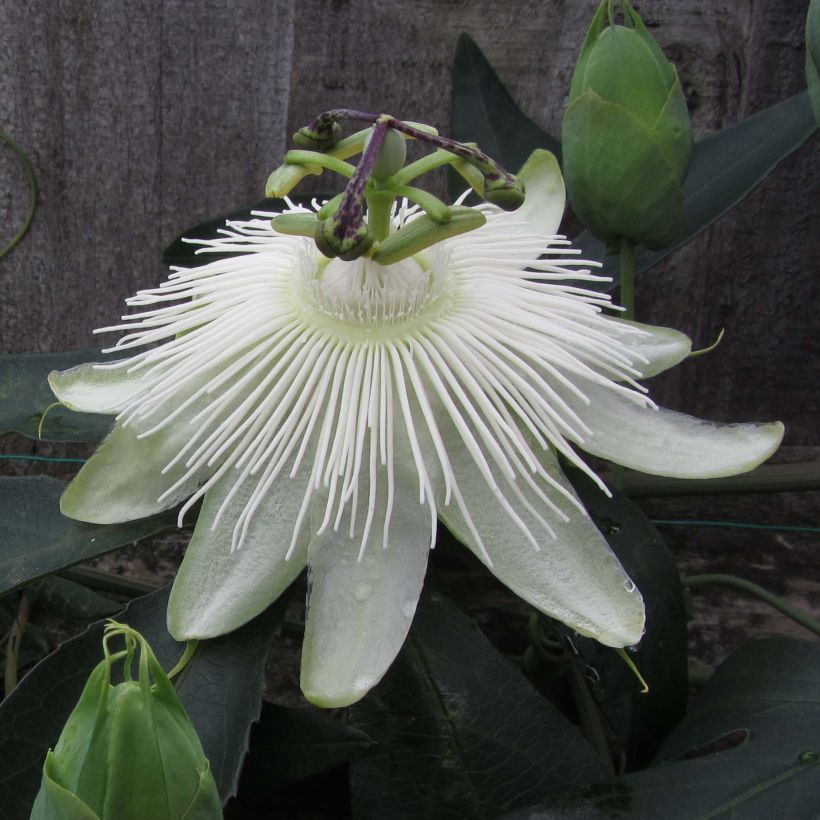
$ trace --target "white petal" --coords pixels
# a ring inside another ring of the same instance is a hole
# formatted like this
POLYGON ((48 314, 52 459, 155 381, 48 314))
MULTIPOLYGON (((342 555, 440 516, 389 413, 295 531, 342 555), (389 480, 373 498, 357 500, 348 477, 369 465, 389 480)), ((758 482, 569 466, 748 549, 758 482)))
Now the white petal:
POLYGON ((395 478, 395 494, 389 528, 389 541, 385 549, 382 544, 383 525, 387 506, 386 481, 380 480, 372 524, 361 560, 359 559, 365 513, 360 509, 354 537, 349 536, 349 515, 345 515, 338 531, 329 530, 312 538, 309 549, 309 590, 307 619, 302 658, 301 687, 307 699, 322 707, 342 707, 359 700, 380 680, 400 650, 409 629, 423 583, 430 540, 430 515, 427 507, 419 504, 417 484, 397 472, 395 478))
POLYGON ((589 400, 588 406, 566 390, 563 396, 593 433, 580 446, 589 453, 646 473, 681 478, 713 478, 733 475, 751 470, 773 454, 782 440, 784 429, 781 422, 728 424, 715 423, 672 411, 641 406, 604 387, 579 379, 575 382, 589 400))
POLYGON ((684 334, 671 328, 649 325, 626 320, 605 317, 608 327, 603 328, 605 332, 609 332, 633 359, 633 367, 640 372, 635 378, 640 379, 652 377, 670 368, 684 360, 691 353, 691 340, 684 334))
POLYGON ((182 484, 160 501, 160 497, 189 472, 182 461, 162 475, 162 470, 187 442, 191 434, 191 427, 182 423, 173 424, 139 440, 140 425, 136 423, 125 428, 118 422, 112 431, 82 468, 61 497, 60 508, 63 514, 70 518, 93 523, 108 524, 139 519, 172 507, 191 495, 204 479, 204 474, 200 472, 188 477, 182 484))
MULTIPOLYGON (((540 611, 565 623, 583 635, 594 638, 604 644, 618 647, 637 643, 644 631, 644 612, 642 598, 592 521, 556 490, 539 481, 539 485, 550 500, 570 517, 565 523, 519 478, 520 489, 527 500, 549 523, 555 537, 511 494, 510 500, 539 545, 538 551, 510 518, 468 457, 463 453, 453 459, 454 468, 472 519, 492 564, 488 563, 456 506, 439 507, 440 517, 457 538, 475 553, 505 585, 540 611)), ((574 496, 553 455, 544 453, 542 461, 549 473, 574 496)))
POLYGON ((309 470, 301 470, 294 479, 280 474, 254 513, 241 548, 230 552, 234 527, 252 492, 256 482, 247 480, 227 503, 215 529, 212 525, 235 480, 234 470, 230 470, 206 495, 193 537, 175 579, 168 607, 168 630, 178 640, 210 638, 234 630, 261 612, 289 586, 305 566, 310 526, 304 527, 291 556, 286 560, 299 510, 307 487, 309 470))
POLYGON ((551 152, 537 148, 530 156, 518 174, 525 186, 525 203, 516 211, 510 213, 527 221, 536 233, 546 237, 552 236, 558 233, 565 206, 566 196, 564 181, 556 158, 551 152))
POLYGON ((81 412, 109 414, 118 414, 128 401, 140 391, 145 385, 144 371, 129 374, 126 367, 111 368, 108 366, 119 363, 113 361, 104 363, 85 363, 63 371, 52 371, 48 377, 49 384, 57 399, 70 409, 81 412))

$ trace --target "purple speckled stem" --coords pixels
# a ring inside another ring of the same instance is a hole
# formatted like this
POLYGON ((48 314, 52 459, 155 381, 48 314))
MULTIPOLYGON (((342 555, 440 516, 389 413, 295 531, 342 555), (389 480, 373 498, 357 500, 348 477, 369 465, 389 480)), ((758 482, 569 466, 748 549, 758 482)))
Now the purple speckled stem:
POLYGON ((382 117, 375 123, 370 140, 354 173, 347 185, 342 199, 334 217, 335 222, 334 235, 341 241, 352 238, 361 226, 364 208, 364 197, 365 187, 384 140, 388 125, 382 117))
POLYGON ((414 127, 390 115, 385 114, 377 115, 350 109, 333 109, 318 116, 311 127, 321 122, 325 123, 330 120, 348 119, 370 123, 384 123, 390 128, 411 137, 448 151, 476 167, 489 182, 502 179, 514 185, 514 177, 503 169, 497 162, 479 149, 448 138, 432 135, 414 127))

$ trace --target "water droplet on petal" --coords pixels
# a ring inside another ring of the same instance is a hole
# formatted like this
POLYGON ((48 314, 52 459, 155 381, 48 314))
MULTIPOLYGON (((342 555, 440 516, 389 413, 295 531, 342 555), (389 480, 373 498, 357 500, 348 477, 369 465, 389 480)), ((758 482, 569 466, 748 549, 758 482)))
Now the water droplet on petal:
POLYGON ((368 676, 360 676, 354 680, 353 684, 355 688, 360 691, 366 691, 370 689, 374 684, 372 677, 368 676))
POLYGON ((629 579, 624 583, 624 587, 627 592, 631 593, 636 590, 636 586, 634 582, 629 579))
POLYGON ((354 591, 354 598, 359 602, 365 602, 370 596, 372 594, 373 588, 372 584, 366 582, 362 582, 357 585, 354 591))

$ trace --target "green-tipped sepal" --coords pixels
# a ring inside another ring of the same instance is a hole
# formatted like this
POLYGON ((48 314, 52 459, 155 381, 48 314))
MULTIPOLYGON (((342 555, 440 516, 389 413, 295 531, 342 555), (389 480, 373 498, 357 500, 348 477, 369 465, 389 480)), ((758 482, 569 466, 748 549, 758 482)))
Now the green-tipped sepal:
POLYGON ((682 185, 692 151, 692 130, 683 92, 674 67, 665 57, 628 0, 621 0, 625 25, 613 25, 608 16, 608 4, 605 0, 593 19, 576 66, 562 130, 563 169, 572 205, 579 217, 601 239, 611 245, 624 237, 652 248, 664 247, 676 238, 683 226, 682 185))
POLYGON ((200 741, 171 683, 144 638, 128 626, 112 623, 107 627, 104 642, 105 659, 94 669, 54 748, 46 757, 41 787, 32 810, 31 820, 188 820, 218 820, 223 817, 218 792, 200 741), (110 654, 107 642, 115 636, 125 637, 126 650, 110 654), (115 661, 124 661, 124 680, 114 685, 110 676, 115 661), (138 679, 132 679, 130 668, 138 650, 138 679))

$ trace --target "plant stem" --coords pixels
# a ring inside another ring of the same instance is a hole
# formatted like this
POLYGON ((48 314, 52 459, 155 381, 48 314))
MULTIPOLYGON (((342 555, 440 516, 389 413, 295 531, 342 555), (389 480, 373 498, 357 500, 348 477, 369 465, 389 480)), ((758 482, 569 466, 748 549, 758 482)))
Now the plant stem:
POLYGON ((366 193, 366 197, 368 216, 368 227, 374 241, 382 241, 390 235, 391 215, 394 198, 393 192, 376 190, 366 193))
POLYGON ((763 601, 816 635, 820 636, 820 621, 816 620, 801 610, 763 588, 745 579, 736 576, 725 574, 706 574, 702 575, 684 577, 681 579, 684 586, 690 587, 714 585, 731 587, 745 592, 763 601))
POLYGON ((615 770, 600 713, 600 709, 593 699, 584 676, 573 662, 568 668, 568 681, 577 710, 582 732, 587 741, 593 749, 605 767, 609 776, 615 776, 615 770))
POLYGON ((788 492, 820 489, 820 462, 796 462, 787 464, 764 464, 752 471, 741 475, 712 479, 680 479, 652 476, 628 470, 623 473, 622 490, 631 497, 646 496, 656 497, 667 496, 726 494, 735 494, 759 492, 788 492))
POLYGON ((24 590, 21 595, 15 619, 10 629, 7 642, 4 675, 4 685, 5 697, 7 698, 16 686, 18 679, 18 660, 24 632, 31 614, 32 599, 28 591, 24 590))
POLYGON ((634 284, 635 268, 634 243, 630 238, 622 237, 620 244, 620 305, 625 309, 622 314, 622 318, 630 320, 634 319, 634 307, 635 295, 634 284))
POLYGON ((16 234, 8 244, 0 250, 0 259, 14 248, 26 234, 32 223, 37 204, 37 187, 36 180, 31 163, 23 149, 12 140, 7 134, 0 132, 0 139, 12 149, 19 159, 23 167, 29 190, 30 204, 23 224, 16 234))

